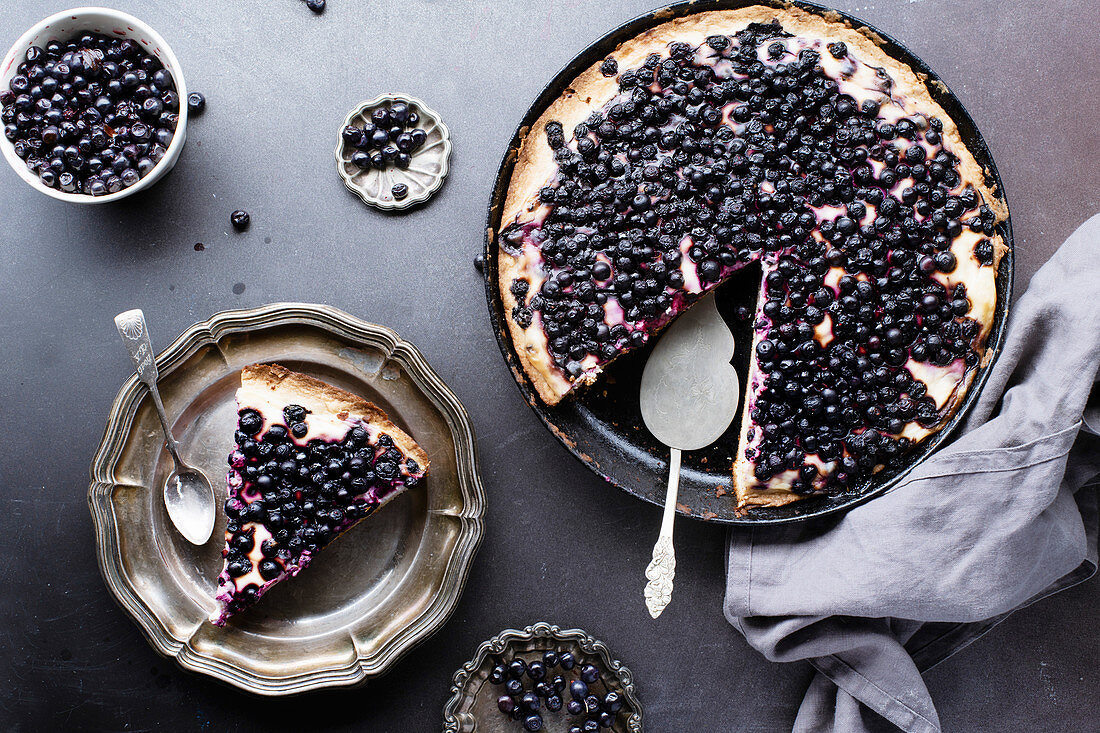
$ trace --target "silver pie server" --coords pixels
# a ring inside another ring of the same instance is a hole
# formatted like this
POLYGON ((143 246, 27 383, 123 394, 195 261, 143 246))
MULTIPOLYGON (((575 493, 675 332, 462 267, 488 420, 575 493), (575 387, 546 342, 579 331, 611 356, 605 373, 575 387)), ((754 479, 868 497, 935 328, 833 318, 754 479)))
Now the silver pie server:
POLYGON ((174 468, 166 479, 163 489, 163 496, 168 515, 177 530, 190 542, 196 545, 204 545, 212 534, 215 518, 215 500, 211 483, 203 473, 185 463, 179 456, 178 444, 172 435, 170 426, 157 385, 159 376, 143 313, 139 308, 121 313, 115 317, 115 324, 135 365, 138 379, 149 388, 166 440, 166 446, 174 462, 174 468))
POLYGON ((673 531, 682 451, 698 450, 709 445, 719 438, 731 424, 740 401, 739 378, 731 363, 735 347, 734 337, 718 312, 713 291, 679 317, 659 340, 645 365, 641 381, 640 398, 641 413, 647 428, 656 438, 670 447, 670 468, 661 529, 646 571, 645 601, 651 616, 657 619, 671 600, 675 570, 673 531))

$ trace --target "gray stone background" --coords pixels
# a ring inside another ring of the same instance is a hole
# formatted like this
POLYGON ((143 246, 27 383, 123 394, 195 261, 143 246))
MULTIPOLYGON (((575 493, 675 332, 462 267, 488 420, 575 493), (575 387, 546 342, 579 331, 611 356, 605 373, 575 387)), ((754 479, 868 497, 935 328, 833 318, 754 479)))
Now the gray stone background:
MULTIPOLYGON (((603 639, 635 671, 651 731, 777 731, 789 728, 811 672, 807 664, 773 665, 751 650, 721 616, 724 529, 680 521, 676 597, 658 624, 650 621, 639 596, 660 513, 599 480, 563 450, 525 405, 495 345, 473 256, 482 246, 484 211, 500 157, 526 107, 562 65, 601 34, 656 5, 656 0, 497 2, 330 0, 326 14, 316 18, 297 0, 110 1, 157 27, 179 55, 190 86, 208 95, 208 113, 194 121, 177 169, 147 193, 107 207, 70 206, 35 193, 4 166, 0 175, 0 558, 0 730, 296 730, 437 731, 451 675, 489 635, 541 619, 585 628, 603 639), (88 467, 112 399, 132 370, 110 322, 115 312, 144 307, 159 350, 187 326, 217 311, 283 300, 325 302, 392 328, 413 341, 466 404, 477 428, 489 508, 487 533, 457 612, 444 628, 369 687, 281 701, 260 700, 181 671, 156 655, 106 591, 98 572, 86 498, 88 467), (454 139, 451 177, 428 207, 390 217, 368 208, 347 192, 335 174, 331 151, 344 114, 358 102, 391 90, 421 97, 445 117, 454 139), (244 236, 231 233, 227 215, 238 206, 252 212, 253 226, 244 236)), ((966 104, 999 162, 1016 232, 1018 289, 1076 226, 1100 208, 1100 50, 1100 4, 1092 0, 863 0, 835 4, 897 37, 928 62, 966 104)), ((926 676, 947 731, 1097 730, 1100 726, 1100 583, 1096 579, 1022 611, 926 676)), ((29 25, 65 3, 16 0, 0 5, 0 47, 7 48, 29 25)))

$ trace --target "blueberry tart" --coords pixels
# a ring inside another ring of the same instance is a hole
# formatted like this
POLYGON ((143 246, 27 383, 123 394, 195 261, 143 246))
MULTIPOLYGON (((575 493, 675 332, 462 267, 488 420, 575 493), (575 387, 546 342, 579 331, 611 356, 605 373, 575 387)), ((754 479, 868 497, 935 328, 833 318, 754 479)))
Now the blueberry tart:
POLYGON ((1008 217, 1006 207, 961 137, 955 122, 932 98, 922 76, 881 49, 873 33, 799 8, 752 7, 696 13, 649 29, 579 75, 531 128, 519 149, 497 237, 500 291, 511 337, 523 369, 543 401, 552 406, 595 381, 610 362, 648 342, 677 315, 739 270, 759 283, 739 448, 731 471, 739 509, 782 505, 814 494, 843 492, 887 466, 897 465, 956 412, 984 358, 995 312, 997 267, 1006 247, 996 225, 1008 217))
POLYGON ((254 365, 244 368, 236 397, 239 410, 235 449, 229 457, 226 541, 223 569, 218 579, 217 608, 209 620, 220 627, 232 616, 255 604, 272 586, 303 571, 321 549, 402 492, 420 485, 428 468, 428 456, 411 437, 393 424, 382 410, 359 397, 315 379, 275 365, 254 365))

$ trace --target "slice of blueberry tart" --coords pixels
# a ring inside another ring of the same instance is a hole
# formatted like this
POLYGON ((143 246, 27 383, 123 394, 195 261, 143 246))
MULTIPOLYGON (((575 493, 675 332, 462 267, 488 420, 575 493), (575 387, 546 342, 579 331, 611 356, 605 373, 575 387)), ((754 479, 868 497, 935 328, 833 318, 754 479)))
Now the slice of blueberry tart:
POLYGON ((1009 213, 951 119, 931 96, 924 77, 885 52, 872 32, 798 8, 752 7, 696 13, 652 27, 579 75, 531 128, 519 149, 497 235, 499 288, 512 341, 525 373, 542 399, 551 406, 595 381, 610 362, 644 344, 681 312, 740 269, 759 272, 759 293, 739 448, 732 472, 739 508, 782 505, 813 494, 844 492, 887 466, 900 465, 917 444, 941 428, 958 408, 983 360, 995 311, 997 270, 1006 247, 996 227, 1009 213))
POLYGON ((216 596, 219 608, 209 617, 212 623, 223 626, 230 617, 255 604, 271 587, 306 568, 321 549, 399 494, 422 483, 429 464, 427 454, 411 437, 394 425, 381 409, 354 394, 279 366, 258 364, 244 368, 236 396, 238 407, 236 447, 229 457, 226 542, 216 596))

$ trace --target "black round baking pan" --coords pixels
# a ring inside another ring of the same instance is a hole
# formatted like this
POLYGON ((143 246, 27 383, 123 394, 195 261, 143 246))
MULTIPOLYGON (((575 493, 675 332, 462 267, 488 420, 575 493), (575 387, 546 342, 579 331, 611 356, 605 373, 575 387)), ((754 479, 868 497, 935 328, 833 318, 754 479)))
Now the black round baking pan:
MULTIPOLYGON (((986 172, 986 182, 1004 199, 1003 187, 993 157, 969 114, 943 81, 917 56, 892 37, 846 13, 805 2, 773 0, 712 0, 672 4, 632 19, 590 45, 565 66, 544 89, 521 120, 500 165, 488 209, 484 277, 490 317, 501 350, 526 401, 562 444, 598 475, 636 497, 658 505, 664 503, 669 451, 644 428, 638 401, 641 373, 653 343, 610 364, 597 384, 553 408, 544 404, 523 372, 506 325, 497 284, 497 251, 495 240, 517 153, 527 131, 582 71, 614 52, 618 45, 659 24, 698 12, 761 5, 783 8, 792 6, 874 32, 881 38, 881 48, 925 77, 929 93, 956 122, 964 142, 986 172)), ((717 523, 743 525, 774 524, 805 520, 847 510, 886 492, 898 484, 908 472, 947 442, 977 399, 1002 348, 1013 280, 1013 244, 1010 218, 998 226, 1007 249, 997 272, 997 306, 988 344, 990 356, 980 368, 962 405, 944 428, 920 445, 902 468, 883 471, 840 495, 815 496, 781 507, 754 508, 743 515, 736 515, 730 468, 739 441, 740 415, 717 442, 705 449, 684 454, 677 509, 682 515, 717 523)), ((739 344, 751 343, 750 326, 732 317, 739 304, 755 305, 758 271, 749 266, 717 289, 717 303, 739 344)), ((734 362, 745 384, 749 350, 739 347, 734 362)))

